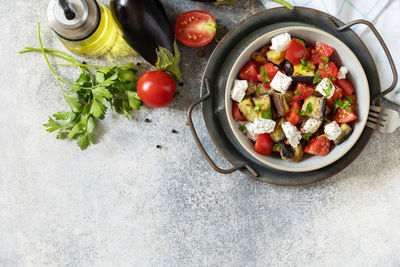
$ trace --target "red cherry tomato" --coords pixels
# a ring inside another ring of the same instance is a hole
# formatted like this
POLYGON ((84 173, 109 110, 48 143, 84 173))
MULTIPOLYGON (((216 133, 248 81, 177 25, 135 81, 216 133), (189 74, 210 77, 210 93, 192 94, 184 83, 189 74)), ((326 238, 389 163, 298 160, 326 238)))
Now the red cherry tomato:
POLYGON ((307 50, 304 45, 299 42, 295 39, 292 39, 286 52, 285 58, 293 65, 297 65, 300 64, 302 58, 307 54, 307 50))
POLYGON ((329 61, 328 63, 323 62, 323 64, 321 61, 318 67, 319 72, 320 72, 321 79, 326 78, 334 77, 336 80, 338 75, 338 70, 336 66, 333 62, 329 61))
POLYGON ((338 123, 348 123, 357 119, 357 117, 353 111, 347 110, 346 110, 339 108, 336 114, 334 115, 333 119, 338 123))
POLYGON ((148 105, 154 107, 164 107, 170 104, 173 100, 176 89, 176 83, 172 76, 164 72, 160 71, 152 71, 144 74, 139 80, 137 86, 137 91, 140 98, 148 105))
POLYGON ((337 99, 341 99, 343 94, 342 91, 342 89, 338 86, 335 85, 335 90, 333 96, 331 98, 327 99, 327 106, 328 104, 329 108, 333 108, 334 106, 334 101, 332 100, 337 99))
POLYGON ((259 154, 266 156, 270 155, 272 153, 274 144, 270 137, 271 136, 267 133, 263 133, 265 134, 261 134, 258 136, 256 141, 254 150, 259 154))
POLYGON ((334 51, 335 49, 332 47, 326 44, 320 42, 316 42, 316 46, 311 51, 310 60, 316 65, 320 63, 320 59, 323 57, 327 57, 329 58, 334 51))
POLYGON ((300 83, 298 83, 294 92, 293 101, 299 101, 307 98, 312 95, 312 94, 314 91, 313 87, 300 83))
POLYGON ((355 90, 352 84, 346 79, 339 79, 341 80, 336 80, 336 82, 335 83, 342 88, 344 95, 351 96, 353 93, 354 95, 355 90))
MULTIPOLYGON (((279 69, 276 67, 271 63, 265 63, 260 66, 261 69, 261 66, 264 66, 267 74, 270 80, 271 81, 264 84, 263 84, 266 89, 270 88, 270 83, 275 76, 279 69)), ((261 70, 257 76, 258 77, 258 81, 263 82, 264 80, 264 78, 260 72, 261 72, 261 70)))
POLYGON ((233 102, 232 107, 232 114, 233 118, 237 121, 246 121, 246 119, 241 112, 238 107, 238 106, 237 102, 233 102))
POLYGON ((196 10, 183 13, 178 18, 175 27, 175 34, 178 40, 185 45, 191 47, 200 47, 210 43, 213 39, 216 33, 216 22, 214 18, 210 13, 203 11, 196 10))
POLYGON ((250 61, 249 62, 245 64, 239 72, 239 77, 244 80, 250 81, 254 82, 259 80, 258 79, 257 75, 259 74, 258 69, 255 63, 256 62, 250 61))
POLYGON ((287 113, 285 117, 287 121, 291 123, 294 126, 299 123, 301 117, 300 116, 296 111, 301 109, 300 103, 298 102, 292 102, 291 107, 291 109, 289 113, 287 113))
POLYGON ((329 154, 330 142, 330 140, 325 136, 320 136, 312 139, 307 145, 304 150, 305 152, 309 154, 316 155, 325 156, 329 154))

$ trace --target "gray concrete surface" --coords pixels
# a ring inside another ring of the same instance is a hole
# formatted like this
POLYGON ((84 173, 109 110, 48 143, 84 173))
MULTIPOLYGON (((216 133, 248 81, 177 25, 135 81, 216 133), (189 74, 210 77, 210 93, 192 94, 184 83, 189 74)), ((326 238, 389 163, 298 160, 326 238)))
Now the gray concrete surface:
MULTIPOLYGON (((164 109, 153 109, 145 107, 130 121, 110 111, 96 133, 98 143, 82 153, 73 142, 56 140, 54 135, 47 133, 42 125, 50 114, 67 108, 55 81, 40 54, 19 55, 17 51, 26 46, 38 46, 35 22, 41 22, 45 46, 64 49, 46 23, 47 0, 30 1, 16 0, 0 2, 0 59, 0 122, 1 151, 0 156, 0 266, 247 266, 400 266, 400 165, 400 129, 390 135, 374 134, 367 147, 353 164, 337 175, 321 183, 300 187, 282 187, 265 184, 252 180, 240 173, 221 175, 214 172, 201 156, 185 123, 185 115, 188 105, 199 96, 199 77, 215 43, 204 48, 205 58, 196 57, 198 49, 182 47, 185 86, 181 90, 184 99, 164 109), (179 135, 171 134, 171 129, 179 130, 179 135), (151 119, 153 123, 144 123, 145 118, 151 119), (156 149, 157 144, 163 145, 163 150, 156 149)), ((233 6, 217 7, 178 0, 163 1, 174 22, 180 12, 195 9, 209 10, 224 24, 231 27, 244 18, 262 9, 258 1, 243 1, 233 6)), ((202 141, 219 166, 229 166, 215 148, 207 134, 200 112, 196 110, 195 119, 202 141)), ((73 73, 64 68, 57 68, 65 77, 72 77, 73 73)), ((400 111, 399 107, 385 101, 385 105, 400 111)), ((128 58, 119 62, 131 61, 137 62, 140 58, 128 58)))

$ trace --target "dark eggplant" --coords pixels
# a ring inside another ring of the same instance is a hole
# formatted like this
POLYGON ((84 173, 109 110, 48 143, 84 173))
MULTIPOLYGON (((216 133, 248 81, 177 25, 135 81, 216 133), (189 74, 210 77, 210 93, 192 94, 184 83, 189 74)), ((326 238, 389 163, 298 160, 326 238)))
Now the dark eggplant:
POLYGON ((285 116, 288 111, 289 113, 290 108, 284 95, 285 94, 277 93, 272 93, 271 96, 275 108, 275 112, 278 117, 283 117, 285 116))
POLYGON ((326 98, 322 97, 318 97, 311 95, 311 96, 304 100, 303 106, 302 107, 302 111, 305 112, 307 111, 307 108, 310 103, 312 108, 311 113, 305 114, 309 117, 316 119, 321 119, 323 118, 325 114, 326 104, 326 98))
POLYGON ((312 85, 313 83, 313 81, 314 77, 312 76, 307 76, 293 75, 292 77, 293 81, 299 83, 303 83, 307 85, 312 85))
POLYGON ((292 76, 293 72, 293 65, 287 60, 286 60, 278 67, 282 70, 285 71, 287 75, 292 76))
POLYGON ((258 52, 253 52, 251 55, 251 59, 256 62, 261 63, 267 63, 268 61, 267 59, 262 53, 258 52))
POLYGON ((344 123, 340 125, 341 133, 339 136, 334 142, 335 145, 339 145, 340 144, 352 134, 353 130, 348 124, 344 123))
POLYGON ((174 54, 174 36, 171 25, 167 17, 167 15, 161 3, 157 0, 112 0, 110 3, 110 8, 112 13, 123 33, 124 38, 130 46, 142 56, 146 60, 151 64, 155 65, 157 61, 157 55, 156 50, 160 46, 165 48, 174 54))
POLYGON ((294 152, 292 146, 290 145, 285 144, 285 143, 283 140, 281 143, 281 150, 280 154, 282 159, 286 160, 290 160, 294 158, 294 152))

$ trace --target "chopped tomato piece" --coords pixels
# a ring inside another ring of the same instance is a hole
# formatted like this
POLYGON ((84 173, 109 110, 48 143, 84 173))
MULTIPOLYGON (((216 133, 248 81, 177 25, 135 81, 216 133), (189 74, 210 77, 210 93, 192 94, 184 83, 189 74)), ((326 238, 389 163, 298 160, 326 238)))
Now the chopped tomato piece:
POLYGON ((241 111, 239 110, 237 102, 233 102, 232 107, 232 114, 233 118, 237 121, 246 121, 246 119, 243 115, 241 111))
POLYGON ((189 11, 182 14, 178 18, 175 27, 175 34, 177 39, 185 45, 192 47, 200 47, 205 45, 209 43, 214 39, 216 32, 217 25, 214 17, 209 13, 204 11, 197 10, 193 11, 189 11))
POLYGON ((266 156, 270 155, 272 153, 274 144, 268 133, 263 133, 265 134, 261 134, 257 137, 254 150, 259 154, 266 156))
POLYGON ((329 58, 334 51, 334 48, 328 45, 321 42, 316 42, 316 44, 314 48, 311 52, 310 58, 314 63, 315 65, 320 63, 320 59, 324 57, 328 57, 329 58))
POLYGON ((339 108, 337 112, 333 118, 337 123, 348 123, 357 119, 357 117, 353 111, 347 110, 346 110, 339 108))
POLYGON ((324 136, 319 136, 312 139, 307 145, 304 150, 305 152, 309 154, 316 155, 325 156, 329 154, 330 142, 330 141, 327 137, 323 135, 324 136))
POLYGON ((255 63, 256 62, 250 61, 249 62, 245 64, 239 72, 239 77, 244 80, 251 81, 253 82, 258 81, 257 74, 258 76, 258 69, 255 63))
POLYGON ((341 99, 343 95, 342 90, 340 87, 335 85, 335 90, 333 96, 331 98, 327 99, 327 104, 331 110, 334 106, 334 104, 333 100, 336 99, 341 99))
POLYGON ((328 63, 322 62, 319 63, 318 69, 320 73, 321 78, 327 78, 334 77, 336 80, 338 75, 338 70, 336 66, 333 62, 329 61, 328 63))
POLYGON ((300 119, 300 115, 296 111, 301 109, 300 103, 298 102, 292 102, 291 106, 291 110, 287 113, 285 117, 287 121, 288 121, 294 126, 299 123, 300 119))
POLYGON ((342 88, 344 95, 350 96, 350 95, 354 94, 355 90, 352 84, 346 79, 339 79, 341 80, 337 80, 335 83, 342 88))
POLYGON ((286 52, 285 59, 287 59, 292 65, 296 65, 300 64, 302 58, 307 54, 307 50, 305 47, 305 46, 295 39, 292 39, 286 52))
MULTIPOLYGON (((263 65, 265 67, 266 73, 268 76, 270 81, 264 84, 263 84, 265 88, 270 88, 270 83, 275 76, 279 69, 271 63, 265 63, 260 66, 260 69, 263 65)), ((263 82, 264 80, 264 78, 261 73, 261 70, 260 70, 258 76, 258 81, 263 82)))
POLYGON ((312 95, 312 94, 314 91, 313 87, 300 83, 298 83, 294 92, 293 101, 299 101, 307 98, 312 95))

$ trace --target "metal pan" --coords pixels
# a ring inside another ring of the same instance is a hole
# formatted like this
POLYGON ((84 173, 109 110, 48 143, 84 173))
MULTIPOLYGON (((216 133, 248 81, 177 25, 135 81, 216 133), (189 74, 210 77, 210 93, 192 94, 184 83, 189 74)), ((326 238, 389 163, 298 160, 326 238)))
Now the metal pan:
POLYGON ((188 120, 191 131, 200 150, 206 159, 215 170, 221 173, 230 173, 239 170, 253 178, 261 181, 279 185, 302 185, 317 182, 327 178, 339 172, 349 165, 361 152, 368 142, 373 130, 368 128, 364 129, 356 144, 339 160, 323 168, 307 172, 291 172, 279 170, 269 167, 254 159, 238 142, 231 131, 226 127, 228 123, 223 104, 220 99, 224 99, 227 77, 235 59, 233 57, 245 48, 259 36, 267 32, 284 27, 293 26, 300 26, 313 27, 324 31, 338 38, 352 50, 359 60, 366 74, 372 99, 372 104, 379 105, 381 96, 393 90, 397 80, 397 75, 392 58, 385 44, 373 25, 366 21, 360 20, 345 24, 331 15, 309 8, 295 7, 292 11, 285 8, 274 8, 256 14, 244 20, 231 30, 218 45, 211 56, 204 73, 200 99, 191 105, 188 111, 188 120), (392 68, 394 79, 391 87, 381 92, 379 77, 376 66, 366 46, 350 27, 360 23, 367 24, 377 37, 387 55, 392 68), (201 144, 195 131, 191 116, 194 107, 200 103, 202 104, 202 110, 206 126, 215 145, 227 160, 234 166, 230 169, 224 170, 215 165, 201 144))

